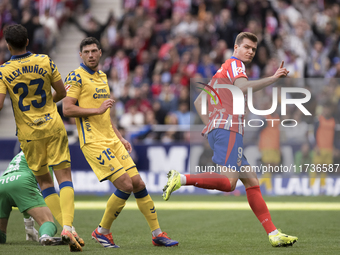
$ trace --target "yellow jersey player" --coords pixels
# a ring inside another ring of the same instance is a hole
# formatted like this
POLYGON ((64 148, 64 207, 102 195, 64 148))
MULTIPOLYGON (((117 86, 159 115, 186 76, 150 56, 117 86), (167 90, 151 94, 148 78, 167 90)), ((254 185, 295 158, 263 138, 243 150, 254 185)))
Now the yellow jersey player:
POLYGON ((98 64, 102 54, 98 40, 92 37, 88 37, 83 40, 80 45, 80 56, 83 61, 79 68, 69 73, 65 80, 65 86, 67 91, 67 95, 63 102, 63 112, 66 117, 76 117, 77 126, 80 142, 80 146, 85 157, 99 180, 99 181, 110 180, 117 189, 108 200, 105 212, 99 226, 92 232, 92 238, 99 242, 104 248, 115 248, 119 247, 114 242, 110 232, 110 228, 114 220, 118 217, 131 193, 134 193, 139 209, 144 215, 152 232, 152 243, 156 246, 177 246, 178 242, 170 239, 165 232, 161 231, 158 221, 155 206, 138 172, 134 163, 129 154, 132 148, 129 142, 123 138, 111 120, 110 115, 110 109, 114 102, 110 97, 110 92, 106 75, 98 69, 98 64))
POLYGON ((2 108, 7 91, 9 92, 12 102, 17 128, 17 135, 29 167, 35 175, 43 194, 46 203, 57 220, 63 223, 62 239, 69 244, 72 251, 80 251, 81 247, 72 233, 72 225, 74 217, 74 191, 71 177, 70 160, 70 156, 66 131, 62 121, 57 111, 56 102, 65 97, 66 92, 57 67, 47 55, 34 54, 25 50, 28 44, 27 31, 22 25, 11 25, 4 30, 4 34, 7 46, 12 55, 11 59, 0 67, 0 111, 2 108), (50 165, 53 169, 59 184, 60 192, 60 198, 56 192, 49 170, 50 165), (54 88, 55 92, 52 96, 51 85, 54 88))

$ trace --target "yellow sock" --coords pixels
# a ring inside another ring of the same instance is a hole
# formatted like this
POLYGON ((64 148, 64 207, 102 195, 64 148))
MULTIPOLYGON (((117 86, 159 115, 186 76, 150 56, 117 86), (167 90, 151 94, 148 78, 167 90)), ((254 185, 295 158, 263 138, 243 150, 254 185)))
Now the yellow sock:
POLYGON ((124 207, 126 203, 126 200, 129 198, 130 194, 124 192, 117 189, 114 194, 112 194, 107 203, 106 209, 100 223, 100 226, 106 229, 110 229, 113 221, 116 219, 124 207))
POLYGON ((62 213, 60 205, 60 199, 57 193, 56 192, 54 187, 50 187, 42 191, 42 194, 44 198, 46 205, 48 206, 52 213, 55 218, 61 226, 63 226, 62 215, 62 213))
POLYGON ((62 182, 59 186, 60 190, 60 205, 62 213, 63 221, 63 225, 71 226, 73 225, 74 215, 74 191, 72 182, 68 181, 64 181, 66 182, 62 182))
POLYGON ((142 190, 134 194, 135 196, 138 207, 145 217, 152 232, 156 229, 160 228, 154 203, 150 196, 145 187, 145 189, 142 190))

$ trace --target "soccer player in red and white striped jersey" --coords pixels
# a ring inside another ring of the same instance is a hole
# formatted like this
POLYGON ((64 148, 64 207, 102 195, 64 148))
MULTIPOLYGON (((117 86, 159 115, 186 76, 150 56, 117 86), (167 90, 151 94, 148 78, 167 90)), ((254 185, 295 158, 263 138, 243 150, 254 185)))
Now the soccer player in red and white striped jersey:
POLYGON ((203 91, 195 101, 195 107, 203 122, 206 126, 202 132, 208 136, 209 143, 214 152, 212 160, 223 169, 220 174, 210 172, 206 173, 181 175, 175 170, 171 170, 168 175, 168 181, 163 190, 163 196, 164 200, 168 200, 172 192, 178 189, 183 185, 191 185, 206 189, 214 189, 226 192, 230 192, 234 190, 238 179, 242 181, 246 189, 248 203, 256 216, 268 234, 270 243, 274 246, 289 246, 296 242, 298 238, 294 236, 289 236, 280 232, 273 223, 269 212, 260 190, 259 181, 255 172, 252 172, 249 164, 243 153, 243 125, 244 115, 234 115, 233 102, 234 98, 230 90, 226 88, 221 89, 215 88, 210 88, 219 84, 227 84, 237 86, 246 95, 248 88, 252 88, 253 91, 257 91, 268 86, 276 81, 281 77, 287 77, 288 71, 283 66, 283 61, 273 76, 255 81, 248 81, 244 65, 250 63, 255 55, 257 47, 257 36, 248 32, 242 32, 237 37, 235 43, 233 56, 225 62, 213 77, 209 85, 205 87, 208 92, 217 96, 216 100, 212 99, 207 101, 205 107, 208 108, 208 115, 203 115, 201 111, 202 103, 202 93, 207 93, 203 91), (237 124, 232 126, 231 122, 237 124), (219 103, 214 103, 218 99, 219 103))

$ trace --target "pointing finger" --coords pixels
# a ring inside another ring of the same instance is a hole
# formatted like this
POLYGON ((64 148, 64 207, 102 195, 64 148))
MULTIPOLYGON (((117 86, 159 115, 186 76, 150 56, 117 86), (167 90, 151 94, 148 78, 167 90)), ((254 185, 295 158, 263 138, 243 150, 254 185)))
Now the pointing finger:
POLYGON ((282 61, 280 67, 281 69, 283 67, 284 63, 284 61, 282 61))

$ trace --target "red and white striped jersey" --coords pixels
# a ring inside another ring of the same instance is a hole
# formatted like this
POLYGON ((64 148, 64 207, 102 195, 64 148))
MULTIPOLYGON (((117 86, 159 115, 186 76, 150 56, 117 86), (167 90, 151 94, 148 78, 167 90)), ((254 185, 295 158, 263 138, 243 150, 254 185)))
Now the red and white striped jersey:
MULTIPOLYGON (((216 73, 213 77, 209 85, 214 88, 219 95, 222 101, 222 105, 218 98, 212 90, 206 86, 205 89, 209 91, 215 98, 217 104, 212 100, 214 99, 208 97, 208 107, 209 121, 206 127, 203 129, 202 134, 206 135, 214 129, 219 128, 228 130, 239 133, 242 135, 244 134, 244 115, 233 115, 233 98, 232 94, 230 90, 226 88, 215 88, 216 84, 228 84, 233 85, 236 79, 243 77, 248 79, 245 70, 245 66, 243 62, 235 57, 232 57, 226 61, 216 73)), ((245 96, 245 103, 246 101, 246 94, 245 96)))

